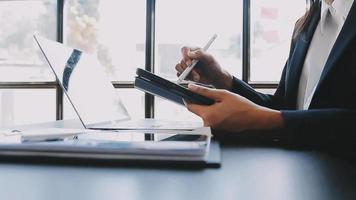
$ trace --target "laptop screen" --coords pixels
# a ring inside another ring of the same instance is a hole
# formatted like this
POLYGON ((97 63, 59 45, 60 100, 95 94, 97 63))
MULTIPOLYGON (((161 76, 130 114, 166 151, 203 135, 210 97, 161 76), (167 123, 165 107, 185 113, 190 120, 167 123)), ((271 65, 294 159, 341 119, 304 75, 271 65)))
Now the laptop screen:
POLYGON ((55 74, 57 79, 79 117, 85 126, 106 122, 126 120, 130 118, 125 107, 119 97, 116 91, 108 77, 105 73, 103 65, 102 67, 97 58, 93 55, 88 54, 76 49, 69 48, 60 43, 49 40, 35 35, 35 39, 55 74))

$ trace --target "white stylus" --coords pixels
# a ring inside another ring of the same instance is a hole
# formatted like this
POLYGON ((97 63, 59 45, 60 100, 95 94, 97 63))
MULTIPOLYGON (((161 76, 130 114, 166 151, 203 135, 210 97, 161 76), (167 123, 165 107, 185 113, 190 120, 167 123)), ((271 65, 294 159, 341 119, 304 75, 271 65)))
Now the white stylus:
MULTIPOLYGON (((178 81, 176 82, 180 83, 188 76, 191 71, 195 66, 198 62, 198 60, 193 60, 191 65, 186 68, 178 78, 178 81)), ((204 46, 203 51, 207 51, 213 42, 217 37, 217 34, 214 34, 212 38, 208 41, 208 43, 204 46)))

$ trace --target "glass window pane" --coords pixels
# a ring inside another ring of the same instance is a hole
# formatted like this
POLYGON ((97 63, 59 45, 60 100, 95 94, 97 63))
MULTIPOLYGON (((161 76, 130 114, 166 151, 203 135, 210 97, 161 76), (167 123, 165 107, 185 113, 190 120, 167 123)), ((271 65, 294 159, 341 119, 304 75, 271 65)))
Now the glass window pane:
POLYGON ((272 89, 257 89, 255 90, 264 94, 268 94, 273 95, 275 93, 276 89, 270 88, 272 89))
POLYGON ((79 119, 79 118, 72 105, 65 94, 64 93, 63 100, 63 119, 66 120, 79 119))
POLYGON ((124 81, 130 81, 134 80, 136 67, 144 67, 145 33, 145 1, 139 0, 89 0, 85 1, 81 0, 66 0, 65 8, 64 37, 65 43, 73 47, 81 49, 90 53, 96 54, 99 60, 113 80, 124 81))
POLYGON ((56 92, 54 89, 0 89, 0 126, 8 126, 24 124, 44 122, 52 121, 56 120, 56 108, 55 104, 56 92))
POLYGON ((25 81, 47 81, 54 80, 54 77, 44 60, 39 50, 39 47, 34 43, 33 34, 37 33, 51 39, 56 39, 56 29, 57 1, 49 0, 29 0, 25 1, 0 1, 0 22, 1 26, 0 33, 0 82, 25 81))
POLYGON ((242 33, 242 0, 181 0, 175 1, 157 0, 156 7, 156 50, 155 57, 156 73, 161 75, 167 78, 175 80, 176 76, 175 66, 181 59, 181 52, 180 50, 183 45, 203 47, 214 34, 218 34, 218 38, 214 42, 208 51, 216 57, 221 66, 237 77, 241 77, 242 62, 241 59, 242 33))
MULTIPOLYGON (((117 89, 117 91, 123 103, 126 108, 132 119, 143 119, 144 117, 144 93, 138 90, 134 89, 125 89, 119 88, 121 89, 117 89)), ((65 95, 64 100, 64 119, 78 119, 78 117, 69 101, 65 95)))
POLYGON ((280 80, 281 72, 286 62, 289 51, 292 33, 296 20, 302 16, 305 11, 305 1, 268 0, 253 0, 251 3, 251 65, 250 81, 273 81, 275 82, 280 80))
POLYGON ((132 119, 143 119, 144 117, 144 93, 138 90, 133 88, 131 89, 125 89, 119 88, 121 89, 117 89, 117 91, 123 103, 132 119))

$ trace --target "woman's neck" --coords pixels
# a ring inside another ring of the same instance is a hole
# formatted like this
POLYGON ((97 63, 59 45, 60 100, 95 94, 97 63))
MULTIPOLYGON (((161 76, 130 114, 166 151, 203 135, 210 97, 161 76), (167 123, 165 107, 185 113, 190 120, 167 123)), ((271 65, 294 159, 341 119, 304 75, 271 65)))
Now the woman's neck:
POLYGON ((332 4, 334 0, 323 0, 329 5, 331 5, 332 4))

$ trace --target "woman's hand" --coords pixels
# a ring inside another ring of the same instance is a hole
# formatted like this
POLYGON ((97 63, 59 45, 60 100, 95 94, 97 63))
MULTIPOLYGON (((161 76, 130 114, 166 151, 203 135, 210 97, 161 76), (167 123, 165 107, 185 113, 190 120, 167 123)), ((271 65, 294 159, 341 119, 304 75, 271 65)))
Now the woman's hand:
POLYGON ((204 122, 204 126, 209 126, 215 129, 231 132, 237 132, 245 130, 264 130, 284 127, 283 126, 283 120, 280 112, 278 111, 263 107, 256 104, 243 97, 225 90, 217 89, 212 89, 199 86, 193 84, 189 84, 188 88, 192 91, 215 100, 215 104, 208 106, 193 104, 187 102, 187 109, 196 114, 202 118, 204 122))
POLYGON ((209 84, 213 85, 217 88, 226 89, 228 90, 232 88, 232 77, 227 71, 223 70, 213 56, 205 52, 199 48, 194 48, 184 47, 181 49, 183 58, 180 63, 176 64, 177 76, 178 76, 189 66, 192 64, 192 60, 195 59, 199 61, 198 63, 190 73, 187 79, 191 80, 205 84, 209 84))

